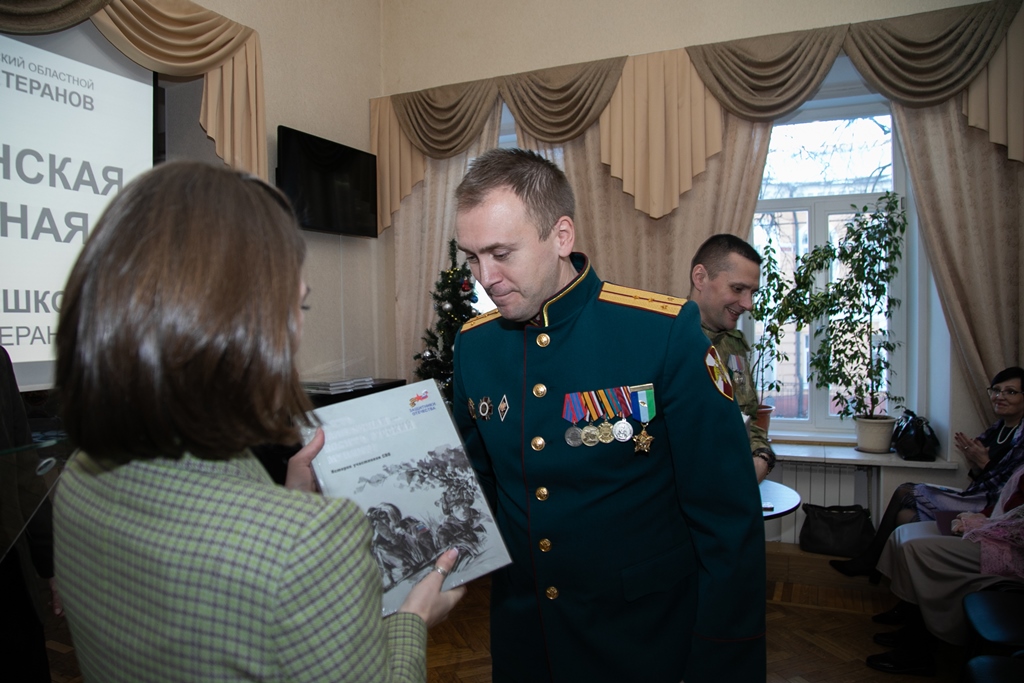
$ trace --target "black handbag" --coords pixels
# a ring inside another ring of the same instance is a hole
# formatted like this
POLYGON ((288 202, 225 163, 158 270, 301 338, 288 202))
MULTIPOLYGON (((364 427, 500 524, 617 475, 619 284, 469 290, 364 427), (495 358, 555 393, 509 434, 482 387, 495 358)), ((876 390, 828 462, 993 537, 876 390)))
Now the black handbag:
POLYGON ((869 510, 858 504, 845 506, 835 505, 825 507, 804 502, 802 509, 806 516, 799 534, 799 548, 808 552, 847 557, 854 557, 862 553, 870 543, 875 533, 869 510))
POLYGON ((936 436, 927 419, 916 415, 913 411, 904 410, 902 416, 897 420, 894 430, 892 441, 892 446, 901 458, 911 461, 934 461, 939 453, 940 445, 936 436))

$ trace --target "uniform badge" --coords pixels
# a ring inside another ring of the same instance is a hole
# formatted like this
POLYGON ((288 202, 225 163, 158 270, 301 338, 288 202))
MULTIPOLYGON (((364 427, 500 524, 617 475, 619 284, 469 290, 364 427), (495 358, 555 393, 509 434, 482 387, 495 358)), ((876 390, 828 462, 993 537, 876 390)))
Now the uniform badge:
POLYGON ((477 415, 482 419, 486 421, 490 419, 493 411, 493 405, 491 399, 485 396, 481 398, 477 410, 477 415))
POLYGON ((710 346, 705 359, 706 366, 710 377, 717 390, 725 397, 731 401, 734 401, 734 392, 727 369, 720 359, 714 346, 710 346))
POLYGON ((505 396, 504 394, 498 406, 498 414, 501 421, 503 422, 507 413, 509 409, 509 405, 506 394, 505 396))
POLYGON ((641 422, 641 432, 633 437, 635 453, 649 453, 651 444, 655 438, 646 432, 646 427, 657 413, 653 383, 648 383, 629 387, 631 408, 634 418, 641 422))
POLYGON ((476 411, 475 404, 472 398, 468 398, 468 409, 472 419, 475 421, 477 416, 476 411))

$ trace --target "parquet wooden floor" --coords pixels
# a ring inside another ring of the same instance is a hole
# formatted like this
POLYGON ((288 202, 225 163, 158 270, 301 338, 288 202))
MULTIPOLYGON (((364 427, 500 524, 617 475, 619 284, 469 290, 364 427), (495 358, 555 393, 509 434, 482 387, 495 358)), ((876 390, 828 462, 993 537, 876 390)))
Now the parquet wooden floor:
MULTIPOLYGON (((865 579, 844 577, 827 566, 828 557, 804 553, 792 544, 767 543, 767 582, 768 674, 766 683, 919 683, 926 681, 957 683, 963 663, 963 650, 945 645, 937 655, 939 677, 929 679, 916 676, 894 676, 869 669, 864 663, 865 656, 885 650, 871 641, 872 634, 887 629, 871 622, 870 615, 890 608, 896 601, 884 585, 874 587, 865 579)), ((491 683, 488 613, 489 581, 485 578, 471 584, 467 595, 445 622, 432 629, 428 638, 428 682, 433 683, 491 683)), ((46 625, 53 683, 81 683, 71 640, 65 624, 51 620, 46 625)), ((731 683, 724 674, 721 682, 731 683)))

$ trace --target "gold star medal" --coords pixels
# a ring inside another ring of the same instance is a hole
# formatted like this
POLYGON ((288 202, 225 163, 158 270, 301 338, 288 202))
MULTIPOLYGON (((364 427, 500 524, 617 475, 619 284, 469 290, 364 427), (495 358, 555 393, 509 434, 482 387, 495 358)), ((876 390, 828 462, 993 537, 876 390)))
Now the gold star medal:
POLYGON ((641 424, 641 433, 633 437, 636 453, 649 453, 654 437, 646 433, 646 427, 656 414, 656 407, 653 384, 648 383, 629 387, 630 395, 630 404, 633 415, 641 424))

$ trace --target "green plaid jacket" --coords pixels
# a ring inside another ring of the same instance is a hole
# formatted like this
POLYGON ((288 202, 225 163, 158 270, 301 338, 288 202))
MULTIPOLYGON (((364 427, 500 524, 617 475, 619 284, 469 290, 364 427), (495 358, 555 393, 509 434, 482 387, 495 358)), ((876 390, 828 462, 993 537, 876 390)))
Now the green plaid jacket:
POLYGON ((381 619, 381 578, 370 553, 371 529, 355 503, 287 490, 274 484, 251 453, 226 461, 205 461, 192 457, 138 461, 111 469, 80 453, 69 465, 58 487, 55 504, 55 554, 57 576, 84 680, 105 683, 150 681, 425 681, 426 626, 419 617, 405 613, 381 619))

